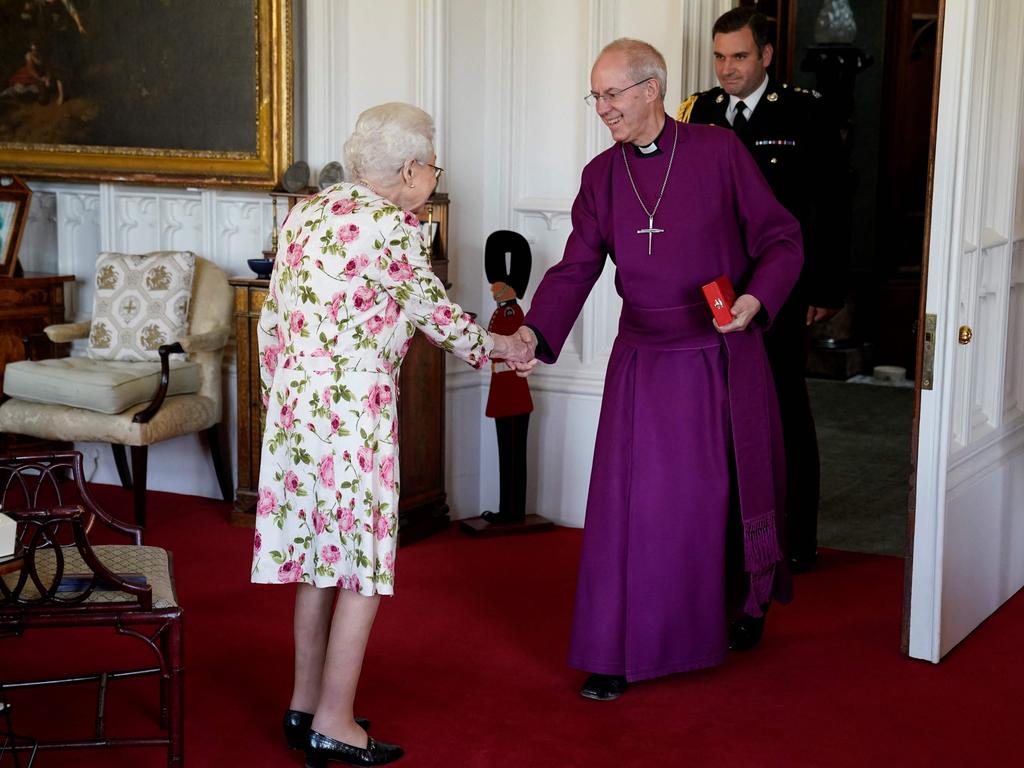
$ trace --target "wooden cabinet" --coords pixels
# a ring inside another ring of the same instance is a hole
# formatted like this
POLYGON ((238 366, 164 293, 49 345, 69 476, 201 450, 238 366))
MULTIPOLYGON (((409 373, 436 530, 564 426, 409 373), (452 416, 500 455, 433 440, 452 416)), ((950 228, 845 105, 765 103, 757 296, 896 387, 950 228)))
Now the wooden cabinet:
MULTIPOLYGON (((449 521, 445 485, 445 354, 417 332, 402 366, 399 381, 399 445, 401 469, 400 543, 406 544, 445 527, 449 521)), ((237 441, 238 481, 233 519, 235 523, 254 524, 265 413, 261 401, 256 328, 269 283, 266 279, 235 278, 230 281, 235 293, 234 311, 237 340, 237 441)), ((431 262, 435 274, 448 286, 448 195, 434 195, 419 216, 433 235, 431 262)))
MULTIPOLYGON (((41 332, 46 326, 65 322, 64 284, 74 280, 73 275, 45 275, 28 273, 19 277, 0 277, 0 386, 3 380, 3 372, 7 364, 24 359, 24 337, 41 332)), ((68 345, 61 345, 53 353, 63 355, 67 354, 68 345)))
MULTIPOLYGON (((40 333, 46 326, 65 322, 64 285, 74 280, 74 275, 48 275, 27 273, 18 277, 0 277, 0 392, 2 392, 3 374, 7 364, 25 359, 23 339, 30 335, 40 333)), ((21 436, 1 435, 0 440, 0 451, 27 450, 59 447, 64 445, 21 436)), ((36 357, 66 356, 69 352, 70 344, 56 345, 48 343, 35 345, 36 357)))
POLYGON ((232 521, 238 523, 254 524, 256 500, 265 412, 261 403, 257 330, 261 308, 267 293, 269 280, 238 278, 229 280, 234 292, 234 313, 237 350, 236 363, 237 483, 232 521))

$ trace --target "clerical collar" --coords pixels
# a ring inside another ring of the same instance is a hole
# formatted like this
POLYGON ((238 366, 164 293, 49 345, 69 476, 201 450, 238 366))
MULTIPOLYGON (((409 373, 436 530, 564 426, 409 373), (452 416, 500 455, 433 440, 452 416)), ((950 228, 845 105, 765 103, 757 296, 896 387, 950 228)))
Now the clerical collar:
POLYGON ((729 104, 726 113, 726 118, 731 125, 735 118, 736 104, 742 100, 746 107, 746 113, 748 121, 768 86, 769 78, 766 74, 762 82, 759 87, 745 98, 741 99, 734 95, 729 95, 729 104))
POLYGON ((498 308, 503 308, 517 303, 517 298, 513 297, 513 298, 499 302, 498 303, 498 308))
POLYGON ((635 144, 632 145, 636 157, 643 158, 653 157, 664 154, 660 147, 661 139, 664 134, 668 121, 667 117, 662 128, 657 137, 649 144, 643 147, 638 146, 635 144))

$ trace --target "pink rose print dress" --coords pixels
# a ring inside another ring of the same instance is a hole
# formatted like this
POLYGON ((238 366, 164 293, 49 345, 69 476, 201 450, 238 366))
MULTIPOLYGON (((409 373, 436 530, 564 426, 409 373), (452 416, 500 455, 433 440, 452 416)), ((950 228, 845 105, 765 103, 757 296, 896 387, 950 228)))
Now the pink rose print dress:
POLYGON ((415 215, 400 209, 361 186, 343 182, 295 206, 283 226, 274 269, 259 325, 260 369, 267 412, 260 471, 252 581, 262 583, 302 582, 320 587, 341 587, 366 595, 393 593, 399 493, 398 419, 396 377, 417 328, 435 344, 479 368, 487 363, 493 340, 459 306, 450 302, 440 281, 431 271, 415 215))

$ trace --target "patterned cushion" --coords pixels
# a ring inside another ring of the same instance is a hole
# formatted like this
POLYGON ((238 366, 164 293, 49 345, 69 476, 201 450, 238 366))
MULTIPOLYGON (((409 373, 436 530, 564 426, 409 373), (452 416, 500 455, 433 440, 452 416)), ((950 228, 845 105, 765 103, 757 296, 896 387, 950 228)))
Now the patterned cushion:
MULTIPOLYGON (((157 547, 130 545, 100 545, 92 547, 96 557, 114 574, 143 574, 146 578, 146 583, 152 587, 153 609, 173 608, 178 606, 170 570, 168 551, 157 547)), ((88 575, 92 573, 75 546, 63 546, 65 576, 76 575, 88 575)), ((52 550, 39 550, 36 554, 36 569, 45 588, 52 584, 55 573, 55 558, 52 550)), ((128 593, 112 590, 96 590, 83 602, 90 604, 136 602, 138 598, 128 593)), ((30 579, 23 588, 22 597, 27 599, 38 598, 39 592, 30 579)), ((3 577, 8 587, 13 589, 21 573, 16 571, 3 577)), ((81 593, 69 592, 59 592, 58 597, 64 600, 70 599, 81 593)))
POLYGON ((188 314, 196 257, 192 252, 161 251, 143 255, 128 255, 116 253, 101 253, 96 263, 94 304, 88 354, 95 359, 133 361, 159 360, 158 347, 175 341, 188 332, 188 314))

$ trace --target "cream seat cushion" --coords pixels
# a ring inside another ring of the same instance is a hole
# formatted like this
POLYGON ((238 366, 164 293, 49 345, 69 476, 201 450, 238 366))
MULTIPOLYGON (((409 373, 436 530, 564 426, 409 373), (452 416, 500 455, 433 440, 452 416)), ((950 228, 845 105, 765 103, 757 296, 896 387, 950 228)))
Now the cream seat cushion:
MULTIPOLYGON (((33 361, 20 361, 8 364, 4 372, 3 386, 5 394, 12 398, 29 402, 61 405, 109 414, 121 413, 133 405, 151 401, 160 381, 160 362, 124 362, 78 357, 33 361)), ((169 396, 198 392, 200 385, 200 368, 195 362, 170 360, 169 396)))

